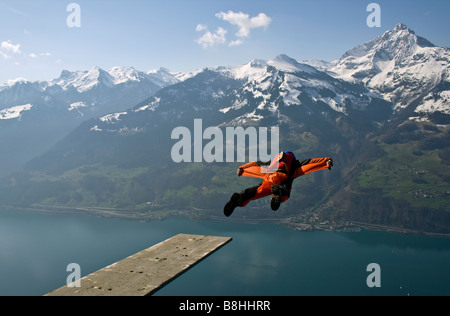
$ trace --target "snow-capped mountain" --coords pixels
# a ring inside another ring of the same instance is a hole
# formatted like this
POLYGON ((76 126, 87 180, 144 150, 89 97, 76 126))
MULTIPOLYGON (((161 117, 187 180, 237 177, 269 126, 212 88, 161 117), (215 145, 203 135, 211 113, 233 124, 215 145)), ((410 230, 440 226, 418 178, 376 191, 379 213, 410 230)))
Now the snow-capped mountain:
POLYGON ((116 83, 115 80, 117 76, 117 82, 121 82, 122 77, 124 77, 128 80, 135 80, 131 69, 131 74, 128 78, 126 69, 119 72, 114 69, 110 73, 103 70, 98 67, 93 67, 90 71, 84 72, 73 72, 63 71, 58 79, 52 81, 48 86, 51 87, 56 87, 60 88, 65 91, 72 89, 75 89, 78 93, 82 93, 94 89, 95 87, 102 86, 109 88, 113 87, 116 83), (112 74, 116 75, 114 78, 112 74))
POLYGON ((172 73, 169 69, 162 67, 161 68, 154 70, 153 70, 146 72, 146 75, 150 78, 157 84, 162 87, 163 87, 177 83, 185 80, 193 76, 193 73, 173 72, 172 73))
POLYGON ((48 86, 58 86, 66 90, 75 88, 80 93, 85 92, 102 85, 110 88, 124 84, 153 82, 158 88, 162 88, 180 81, 178 78, 180 74, 171 72, 165 68, 144 72, 139 71, 134 68, 119 67, 117 66, 107 71, 103 70, 99 67, 95 67, 88 71, 76 72, 63 71, 60 77, 50 82, 48 86))
POLYGON ((62 71, 59 78, 49 81, 39 81, 31 82, 24 79, 11 80, 0 88, 0 148, 8 148, 0 152, 0 175, 11 171, 35 156, 44 152, 58 140, 70 133, 73 129, 83 121, 98 116, 102 116, 112 112, 125 110, 148 98, 164 87, 178 82, 180 74, 170 72, 166 69, 161 69, 147 73, 138 71, 133 68, 115 67, 107 71, 95 67, 88 71, 62 71))
POLYGON ((35 104, 35 111, 45 107, 51 107, 55 110, 73 112, 77 115, 86 118, 107 113, 120 109, 124 110, 149 97, 162 88, 180 81, 176 78, 181 74, 173 74, 164 68, 146 73, 138 71, 134 68, 116 67, 106 71, 97 66, 88 71, 78 71, 72 72, 64 70, 58 78, 48 82, 44 81, 30 82, 23 80, 12 81, 0 90, 0 109, 6 109, 27 104, 35 104))
POLYGON ((237 79, 245 80, 243 91, 243 95, 239 95, 238 98, 231 108, 222 109, 222 111, 227 111, 231 109, 237 109, 243 106, 248 100, 248 92, 252 95, 254 99, 261 99, 257 109, 261 110, 266 108, 273 112, 277 110, 280 105, 289 106, 294 105, 307 106, 321 102, 327 105, 335 111, 347 114, 350 106, 362 109, 370 103, 371 98, 376 96, 368 91, 365 91, 357 85, 353 85, 336 79, 317 69, 305 63, 300 63, 294 59, 286 55, 279 55, 275 59, 265 62, 261 60, 257 60, 243 66, 232 68, 230 72, 237 79))
POLYGON ((437 111, 450 114, 450 91, 449 87, 450 81, 450 49, 436 46, 424 38, 418 36, 404 24, 397 24, 393 30, 386 32, 372 41, 353 48, 344 54, 340 60, 327 69, 335 76, 348 81, 361 81, 374 92, 378 93, 388 101, 394 104, 397 111, 407 107, 415 101, 415 111, 419 114, 429 113, 437 111))
POLYGON ((102 131, 127 133, 131 131, 143 132, 149 118, 144 112, 149 112, 153 118, 159 117, 160 123, 166 120, 172 122, 182 118, 207 116, 209 120, 214 117, 214 124, 227 126, 258 124, 262 121, 271 121, 272 126, 291 119, 287 112, 296 112, 295 117, 304 120, 312 114, 321 116, 325 119, 339 115, 347 116, 351 113, 378 110, 378 115, 373 117, 374 121, 389 116, 392 105, 367 89, 361 83, 353 83, 334 78, 328 74, 311 66, 297 61, 285 55, 280 55, 270 61, 254 60, 245 65, 213 68, 206 68, 182 83, 162 89, 151 98, 126 112, 123 111, 105 116, 92 123, 91 130, 98 132, 102 131))

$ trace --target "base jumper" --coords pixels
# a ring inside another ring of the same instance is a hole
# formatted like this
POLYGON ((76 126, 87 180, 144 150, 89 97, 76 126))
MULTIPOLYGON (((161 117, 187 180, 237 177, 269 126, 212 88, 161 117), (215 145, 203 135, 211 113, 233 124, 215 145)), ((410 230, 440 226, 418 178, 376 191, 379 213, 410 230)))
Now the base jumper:
POLYGON ((262 178, 264 180, 258 185, 247 189, 239 193, 234 193, 224 208, 224 214, 228 217, 232 215, 236 207, 245 207, 250 201, 262 198, 271 195, 271 206, 272 210, 277 211, 282 203, 289 199, 292 187, 293 180, 298 177, 317 171, 325 169, 331 170, 333 166, 332 158, 316 158, 299 161, 292 152, 282 152, 276 156, 272 162, 251 162, 240 167, 237 172, 238 176, 262 178))

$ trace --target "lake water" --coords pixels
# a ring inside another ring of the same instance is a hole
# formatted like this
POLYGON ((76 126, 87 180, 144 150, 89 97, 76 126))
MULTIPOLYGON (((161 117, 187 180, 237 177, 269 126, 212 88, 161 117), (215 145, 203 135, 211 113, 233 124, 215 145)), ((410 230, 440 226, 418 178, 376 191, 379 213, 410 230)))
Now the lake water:
POLYGON ((70 263, 80 264, 82 277, 180 233, 201 234, 233 237, 233 241, 157 292, 155 296, 271 296, 328 295, 450 295, 450 238, 437 238, 368 231, 356 233, 321 232, 299 232, 275 225, 261 224, 255 225, 229 222, 193 221, 186 218, 173 218, 168 220, 143 223, 135 221, 101 218, 78 215, 49 215, 26 211, 0 209, 0 295, 42 295, 64 285, 69 274, 66 269, 70 263), (371 272, 365 271, 370 263, 377 263, 381 269, 380 276, 381 288, 369 288, 366 281, 371 272))

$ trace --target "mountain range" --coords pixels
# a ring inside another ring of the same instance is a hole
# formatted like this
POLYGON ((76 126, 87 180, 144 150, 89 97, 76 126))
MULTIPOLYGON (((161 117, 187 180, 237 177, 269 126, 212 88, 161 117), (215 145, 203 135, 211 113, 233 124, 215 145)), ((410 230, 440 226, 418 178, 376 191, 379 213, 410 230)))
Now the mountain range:
MULTIPOLYGON (((171 148, 175 143, 170 134, 177 127, 182 126, 194 131, 194 119, 202 119, 203 127, 280 127, 280 149, 294 151, 299 159, 326 156, 333 156, 335 163, 334 171, 318 173, 296 180, 291 198, 278 213, 268 212, 266 206, 256 203, 236 215, 260 218, 288 218, 295 222, 313 218, 320 222, 343 223, 352 222, 429 232, 450 233, 450 193, 448 184, 450 177, 450 104, 449 49, 436 46, 399 23, 394 29, 345 53, 340 60, 332 62, 312 61, 300 62, 286 55, 280 55, 271 60, 254 60, 244 65, 206 68, 188 74, 172 73, 164 69, 151 73, 142 73, 133 69, 117 68, 107 71, 95 68, 88 72, 63 72, 59 78, 50 82, 17 82, 0 90, 0 129, 15 128, 21 130, 25 123, 40 125, 43 119, 74 122, 59 135, 27 156, 35 156, 19 170, 3 178, 1 183, 0 204, 43 205, 73 207, 104 207, 148 213, 171 209, 190 210, 200 216, 221 215, 223 206, 234 191, 238 191, 255 182, 235 178, 235 170, 240 163, 174 163, 171 158, 171 148)), ((13 144, 26 144, 24 135, 13 144)))
POLYGON ((162 88, 180 81, 183 74, 173 73, 163 68, 154 71, 140 72, 132 68, 115 67, 108 71, 102 70, 98 66, 88 71, 80 71, 70 72, 66 70, 62 71, 60 77, 51 81, 42 81, 30 82, 23 79, 11 80, 8 84, 1 87, 0 92, 0 147, 11 149, 0 152, 0 176, 13 171, 32 158, 44 152, 69 133, 84 120, 116 111, 125 110, 146 99, 162 88))

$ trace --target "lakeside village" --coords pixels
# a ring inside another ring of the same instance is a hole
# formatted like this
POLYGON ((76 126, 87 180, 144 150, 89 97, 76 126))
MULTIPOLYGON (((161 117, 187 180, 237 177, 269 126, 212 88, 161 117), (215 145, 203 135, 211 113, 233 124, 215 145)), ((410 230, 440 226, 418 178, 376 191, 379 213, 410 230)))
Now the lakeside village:
MULTIPOLYGON (((295 216, 283 217, 262 217, 248 216, 244 213, 235 217, 227 218, 222 215, 218 212, 211 213, 210 210, 196 209, 189 209, 182 210, 166 209, 162 206, 148 201, 146 210, 106 208, 102 207, 78 207, 47 205, 37 203, 27 207, 21 207, 22 210, 35 211, 51 215, 75 214, 92 216, 110 218, 116 218, 130 220, 138 220, 144 222, 165 220, 172 217, 187 217, 193 220, 205 220, 222 221, 252 224, 259 224, 261 223, 282 225, 294 230, 301 231, 313 231, 317 230, 328 231, 351 232, 357 232, 361 231, 360 224, 356 225, 350 222, 339 223, 331 221, 320 219, 316 211, 309 209, 295 216)), ((6 206, 4 208, 16 208, 6 206)))
MULTIPOLYGON (((244 213, 240 216, 229 218, 222 216, 217 212, 212 214, 209 210, 196 209, 186 210, 169 210, 149 202, 147 210, 139 210, 92 207, 74 207, 58 206, 39 204, 34 204, 28 207, 20 207, 21 210, 34 211, 50 215, 55 215, 74 214, 110 218, 114 218, 130 220, 138 220, 142 222, 157 221, 161 221, 175 217, 186 217, 192 220, 205 220, 220 221, 251 224, 272 224, 281 225, 293 230, 309 232, 314 231, 330 231, 350 233, 360 232, 364 230, 371 230, 406 234, 421 235, 437 237, 450 237, 450 234, 431 233, 420 231, 382 225, 351 221, 346 221, 340 222, 321 219, 318 215, 318 209, 307 209, 294 216, 271 218, 265 217, 249 217, 244 213)), ((7 206, 1 206, 5 208, 16 209, 18 207, 7 206)), ((324 205, 321 210, 326 209, 324 205)))
POLYGON ((340 223, 319 218, 316 210, 310 209, 304 211, 296 216, 271 218, 257 217, 251 217, 244 215, 227 218, 216 213, 212 214, 207 210, 198 209, 184 210, 168 210, 149 202, 147 210, 141 211, 126 209, 121 209, 94 207, 71 207, 36 204, 26 208, 20 208, 24 210, 35 211, 51 215, 74 214, 110 218, 116 218, 130 220, 138 220, 143 222, 156 221, 162 221, 174 217, 187 217, 193 220, 203 220, 222 221, 251 224, 272 224, 281 225, 297 231, 325 231, 348 232, 359 232, 364 229, 375 230, 379 230, 404 233, 421 234, 421 232, 409 231, 392 227, 362 223, 358 223, 347 221, 340 223))

